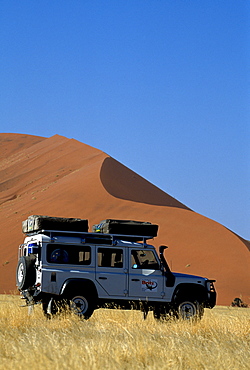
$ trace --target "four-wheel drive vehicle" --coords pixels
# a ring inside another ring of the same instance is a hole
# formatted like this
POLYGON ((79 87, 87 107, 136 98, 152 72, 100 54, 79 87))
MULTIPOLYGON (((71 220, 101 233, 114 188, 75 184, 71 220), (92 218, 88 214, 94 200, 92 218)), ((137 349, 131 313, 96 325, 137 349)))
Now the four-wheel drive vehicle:
MULTIPOLYGON (((59 218, 50 218, 46 216, 31 216, 23 224, 23 230, 26 234, 24 242, 19 248, 19 259, 17 267, 17 286, 27 305, 42 303, 44 312, 48 317, 65 309, 69 309, 84 319, 88 319, 95 309, 103 307, 108 308, 135 309, 143 310, 145 319, 150 309, 156 319, 165 319, 170 316, 186 319, 201 318, 205 308, 213 308, 216 302, 216 294, 212 280, 197 276, 171 272, 169 267, 164 257, 164 246, 159 247, 159 256, 154 247, 146 242, 155 235, 158 231, 147 223, 139 230, 141 235, 137 235, 135 226, 131 235, 131 225, 124 229, 124 221, 115 221, 122 224, 124 235, 103 233, 95 225, 94 230, 98 232, 86 232, 86 219, 84 231, 80 231, 82 219, 63 219, 63 227, 58 227, 61 223, 59 218), (49 229, 57 224, 56 230, 49 229), (152 231, 153 236, 147 235, 152 231), (46 229, 41 228, 46 224, 46 229), (142 233, 145 227, 145 235, 142 233)), ((106 220, 107 223, 115 220, 106 220)))

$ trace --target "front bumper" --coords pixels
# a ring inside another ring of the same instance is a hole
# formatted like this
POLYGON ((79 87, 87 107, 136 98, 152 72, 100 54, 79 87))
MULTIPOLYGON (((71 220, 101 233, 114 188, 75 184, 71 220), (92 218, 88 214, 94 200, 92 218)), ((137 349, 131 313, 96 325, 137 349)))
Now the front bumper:
POLYGON ((215 306, 216 302, 217 294, 215 290, 214 284, 212 284, 216 281, 214 280, 208 280, 209 287, 208 296, 208 300, 206 306, 208 308, 213 308, 215 306))

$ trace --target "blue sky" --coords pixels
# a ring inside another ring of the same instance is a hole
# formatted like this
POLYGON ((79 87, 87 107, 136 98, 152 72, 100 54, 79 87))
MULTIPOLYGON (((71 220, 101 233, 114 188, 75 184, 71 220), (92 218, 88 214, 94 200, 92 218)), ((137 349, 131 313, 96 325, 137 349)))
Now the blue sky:
POLYGON ((195 211, 221 223, 246 239, 250 239, 250 216, 249 79, 249 22, 250 6, 248 1, 154 0, 54 0, 9 0, 0 2, 0 132, 22 133, 47 137, 57 134, 76 139, 107 153, 195 211))

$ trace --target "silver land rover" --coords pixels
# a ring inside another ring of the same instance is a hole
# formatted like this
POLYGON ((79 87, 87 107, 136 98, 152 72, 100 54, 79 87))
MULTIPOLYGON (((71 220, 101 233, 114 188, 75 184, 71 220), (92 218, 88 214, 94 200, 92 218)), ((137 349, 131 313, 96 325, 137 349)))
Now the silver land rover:
POLYGON ((149 244, 150 235, 136 235, 136 226, 132 234, 116 234, 97 231, 93 232, 81 231, 72 224, 81 223, 81 219, 64 219, 45 216, 30 216, 23 224, 23 230, 26 234, 24 242, 19 248, 19 257, 16 273, 17 286, 22 296, 28 306, 41 303, 46 316, 50 317, 66 309, 70 310, 83 319, 88 319, 96 308, 113 308, 142 310, 145 319, 149 311, 153 311, 154 319, 165 320, 170 317, 192 320, 201 318, 205 308, 214 308, 216 301, 216 292, 212 280, 198 276, 172 272, 169 267, 164 257, 165 246, 159 246, 159 255, 154 246, 149 244), (42 220, 41 225, 34 227, 37 220, 42 220), (67 227, 67 220, 72 220, 71 227, 67 227), (52 218, 55 222, 49 222, 52 218))

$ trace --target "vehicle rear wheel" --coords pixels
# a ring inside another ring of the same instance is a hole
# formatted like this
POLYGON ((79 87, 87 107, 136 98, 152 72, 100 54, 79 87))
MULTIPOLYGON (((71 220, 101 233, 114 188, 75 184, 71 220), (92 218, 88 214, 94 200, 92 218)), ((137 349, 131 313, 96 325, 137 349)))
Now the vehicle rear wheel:
POLYGON ((19 290, 25 290, 35 284, 36 278, 35 262, 35 258, 30 256, 23 256, 19 259, 16 271, 16 278, 17 286, 19 290))
POLYGON ((71 312, 78 316, 82 319, 86 320, 90 318, 93 313, 94 309, 94 305, 92 299, 86 295, 72 295, 70 299, 69 305, 71 312))

